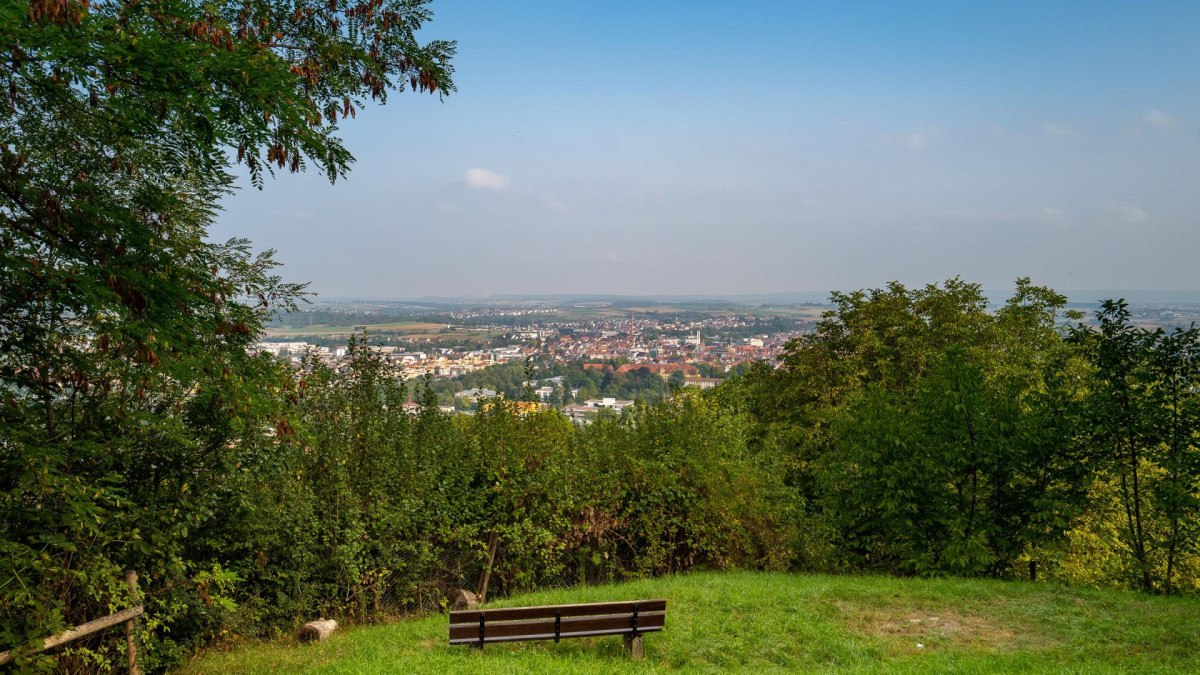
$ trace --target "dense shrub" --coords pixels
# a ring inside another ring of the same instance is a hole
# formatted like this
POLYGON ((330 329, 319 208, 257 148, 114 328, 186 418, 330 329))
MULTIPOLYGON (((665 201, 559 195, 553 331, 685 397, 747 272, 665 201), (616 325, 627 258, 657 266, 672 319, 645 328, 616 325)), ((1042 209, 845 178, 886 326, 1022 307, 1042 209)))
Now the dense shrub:
POLYGON ((607 414, 589 426, 577 426, 555 410, 524 412, 501 400, 472 416, 445 416, 421 383, 411 388, 393 376, 388 363, 356 340, 345 367, 336 370, 316 360, 308 360, 289 389, 293 414, 271 457, 245 480, 237 509, 230 508, 213 534, 221 543, 214 552, 223 569, 236 574, 240 627, 259 631, 288 626, 305 616, 326 615, 366 620, 407 610, 440 606, 454 587, 476 588, 489 561, 489 542, 497 542, 488 585, 489 596, 543 587, 683 571, 694 567, 783 569, 790 555, 789 497, 771 461, 748 448, 749 421, 694 391, 682 392, 667 403, 618 417, 607 414), (426 402, 415 415, 403 406, 411 397, 426 402))

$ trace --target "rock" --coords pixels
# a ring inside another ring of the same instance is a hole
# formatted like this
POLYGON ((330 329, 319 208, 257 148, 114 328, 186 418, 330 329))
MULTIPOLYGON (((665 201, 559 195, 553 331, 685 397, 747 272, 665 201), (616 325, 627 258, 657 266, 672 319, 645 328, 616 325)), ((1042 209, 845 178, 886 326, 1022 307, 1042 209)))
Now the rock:
POLYGON ((298 639, 303 642, 319 641, 328 637, 336 628, 338 624, 335 620, 327 620, 323 619, 307 623, 298 631, 298 639))
POLYGON ((479 597, 473 592, 463 589, 459 589, 453 592, 451 599, 452 609, 459 610, 468 609, 476 609, 479 605, 479 597))

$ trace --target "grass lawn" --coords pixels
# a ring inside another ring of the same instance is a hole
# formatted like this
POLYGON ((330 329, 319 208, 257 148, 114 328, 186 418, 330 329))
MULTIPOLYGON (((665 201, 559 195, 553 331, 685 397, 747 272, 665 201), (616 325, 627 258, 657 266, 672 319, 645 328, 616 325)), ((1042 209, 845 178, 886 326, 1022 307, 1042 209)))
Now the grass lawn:
POLYGON ((327 640, 307 646, 290 641, 255 643, 201 655, 184 668, 185 673, 264 673, 287 672, 344 673, 591 673, 685 671, 798 672, 1200 672, 1200 599, 1151 597, 1131 592, 1070 589, 1054 585, 952 579, 925 580, 838 576, 739 573, 702 573, 616 585, 540 592, 489 604, 494 607, 667 597, 667 629, 645 635, 646 660, 636 665, 624 657, 621 637, 490 645, 482 652, 448 645, 446 614, 339 631, 327 640))

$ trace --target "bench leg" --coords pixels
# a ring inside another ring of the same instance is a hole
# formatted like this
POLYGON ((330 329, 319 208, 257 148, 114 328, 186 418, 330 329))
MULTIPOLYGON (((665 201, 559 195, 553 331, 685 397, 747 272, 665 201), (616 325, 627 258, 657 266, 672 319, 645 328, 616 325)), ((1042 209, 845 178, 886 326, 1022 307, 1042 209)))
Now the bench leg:
POLYGON ((635 635, 631 634, 624 634, 625 651, 632 660, 639 661, 644 659, 643 635, 639 634, 635 635))

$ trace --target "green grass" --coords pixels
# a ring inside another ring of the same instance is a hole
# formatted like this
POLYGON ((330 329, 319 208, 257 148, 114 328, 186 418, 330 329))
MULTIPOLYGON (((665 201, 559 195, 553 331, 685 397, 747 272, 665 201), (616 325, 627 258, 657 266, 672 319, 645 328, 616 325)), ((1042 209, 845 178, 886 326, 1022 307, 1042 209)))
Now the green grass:
POLYGON ((668 598, 667 628, 645 636, 646 660, 636 665, 625 659, 621 637, 490 645, 482 652, 447 645, 447 617, 443 614, 378 626, 340 630, 324 642, 301 646, 291 641, 256 643, 200 655, 183 670, 188 673, 263 673, 284 672, 353 673, 434 672, 524 673, 703 672, 903 672, 907 673, 1052 672, 1200 672, 1200 599, 1149 597, 1131 592, 1070 589, 1054 585, 949 579, 935 580, 741 573, 704 573, 608 586, 538 592, 488 606, 552 604, 660 597, 668 598))

